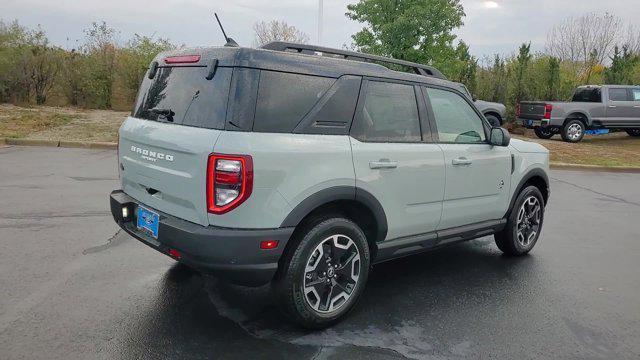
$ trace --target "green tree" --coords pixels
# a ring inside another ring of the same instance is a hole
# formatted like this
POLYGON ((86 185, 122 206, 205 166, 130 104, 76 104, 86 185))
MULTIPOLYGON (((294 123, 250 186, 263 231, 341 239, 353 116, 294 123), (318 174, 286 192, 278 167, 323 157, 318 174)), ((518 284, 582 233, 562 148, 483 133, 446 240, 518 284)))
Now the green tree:
POLYGON ((547 83, 546 86, 546 100, 558 100, 558 88, 560 84, 560 62, 558 58, 554 57, 549 57, 548 60, 547 83))
POLYGON ((111 104, 113 92, 113 87, 116 70, 116 54, 117 50, 116 37, 116 29, 109 27, 104 21, 100 23, 93 22, 90 28, 84 30, 85 36, 85 41, 81 49, 86 56, 86 63, 84 67, 85 73, 83 88, 90 106, 101 108, 111 108, 111 104))
POLYGON ((526 44, 524 42, 519 49, 518 55, 515 60, 514 69, 514 97, 516 103, 521 101, 525 99, 527 95, 527 84, 526 82, 528 74, 528 70, 532 57, 531 52, 530 54, 531 43, 526 44))
POLYGON ((439 65, 447 63, 447 60, 453 58, 455 50, 452 43, 457 38, 453 31, 463 25, 462 19, 465 15, 463 8, 459 0, 359 0, 358 3, 348 5, 346 15, 351 19, 365 24, 364 28, 352 36, 357 50, 367 53, 371 53, 411 61, 428 64, 439 65))
POLYGON ((621 52, 619 47, 615 46, 613 55, 611 58, 612 62, 610 67, 605 70, 605 81, 607 84, 626 85, 632 85, 634 82, 634 76, 635 68, 640 62, 640 56, 631 53, 627 45, 623 46, 621 52))

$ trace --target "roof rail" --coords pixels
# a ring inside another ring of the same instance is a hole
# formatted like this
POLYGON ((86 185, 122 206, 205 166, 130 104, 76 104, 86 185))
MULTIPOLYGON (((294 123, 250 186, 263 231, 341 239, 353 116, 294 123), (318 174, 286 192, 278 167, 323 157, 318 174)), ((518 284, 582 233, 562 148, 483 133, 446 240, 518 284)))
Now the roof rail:
POLYGON ((438 70, 430 66, 417 63, 380 56, 344 50, 330 48, 312 45, 275 41, 261 46, 262 49, 277 51, 291 52, 345 59, 348 60, 375 63, 385 66, 391 64, 403 66, 412 69, 417 75, 429 76, 446 80, 446 77, 438 70))

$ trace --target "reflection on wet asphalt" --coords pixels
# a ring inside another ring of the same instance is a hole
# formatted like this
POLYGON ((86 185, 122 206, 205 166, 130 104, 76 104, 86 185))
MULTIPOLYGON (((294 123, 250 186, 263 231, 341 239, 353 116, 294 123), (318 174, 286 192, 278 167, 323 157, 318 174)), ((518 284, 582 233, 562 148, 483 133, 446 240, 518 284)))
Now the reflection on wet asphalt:
POLYGON ((0 166, 5 172, 0 180, 0 250, 4 254, 0 266, 0 359, 98 358, 103 359, 159 358, 306 359, 450 359, 502 358, 637 359, 640 352, 640 241, 639 175, 561 171, 552 172, 552 199, 547 209, 543 236, 530 256, 512 259, 501 255, 489 237, 374 266, 361 302, 344 322, 321 332, 304 331, 290 324, 278 313, 268 286, 254 289, 229 285, 197 273, 152 250, 117 229, 108 214, 107 194, 117 186, 114 153, 61 149, 45 153, 38 148, 0 148, 0 166), (40 207, 24 200, 38 198, 40 207))

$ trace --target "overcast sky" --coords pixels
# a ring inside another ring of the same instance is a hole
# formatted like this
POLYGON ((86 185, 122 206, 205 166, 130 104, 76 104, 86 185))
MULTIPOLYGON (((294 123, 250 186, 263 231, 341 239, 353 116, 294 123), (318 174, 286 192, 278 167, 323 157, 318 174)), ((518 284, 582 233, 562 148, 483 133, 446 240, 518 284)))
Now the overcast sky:
MULTIPOLYGON (((33 26, 41 24, 54 44, 71 49, 77 40, 83 38, 82 29, 87 28, 90 22, 103 20, 120 31, 119 39, 124 42, 135 33, 166 38, 175 43, 189 46, 218 45, 224 43, 212 14, 214 10, 219 13, 228 34, 242 45, 251 46, 253 42, 252 25, 259 20, 281 19, 309 34, 312 43, 317 43, 317 24, 318 0, 115 0, 80 0, 76 1, 50 0, 0 0, 0 18, 6 21, 17 19, 24 25, 33 26)), ((510 54, 522 42, 531 41, 535 49, 543 49, 548 29, 569 16, 578 16, 587 12, 610 13, 622 17, 625 21, 640 24, 640 0, 462 0, 466 12, 465 25, 457 32, 460 38, 470 44, 472 53, 479 57, 495 53, 510 54)), ((350 35, 358 31, 361 25, 348 19, 345 15, 347 4, 357 0, 324 0, 324 30, 321 45, 336 47, 351 43, 350 35)))

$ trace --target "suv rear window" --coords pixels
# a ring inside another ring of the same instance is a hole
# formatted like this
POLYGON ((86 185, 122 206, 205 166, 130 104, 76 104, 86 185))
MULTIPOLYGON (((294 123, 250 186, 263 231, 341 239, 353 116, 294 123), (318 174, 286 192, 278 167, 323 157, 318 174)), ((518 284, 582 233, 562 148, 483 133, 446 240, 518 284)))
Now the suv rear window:
POLYGON ((160 67, 153 79, 144 77, 132 115, 138 118, 155 121, 167 121, 175 124, 214 129, 224 129, 226 112, 232 69, 228 68, 218 68, 213 80, 206 80, 207 72, 207 67, 160 67))
POLYGON ((337 79, 261 70, 260 76, 253 131, 260 132, 267 132, 286 133, 291 132, 337 79))
POLYGON ((580 88, 575 91, 571 102, 602 102, 601 96, 601 92, 600 88, 580 88))

